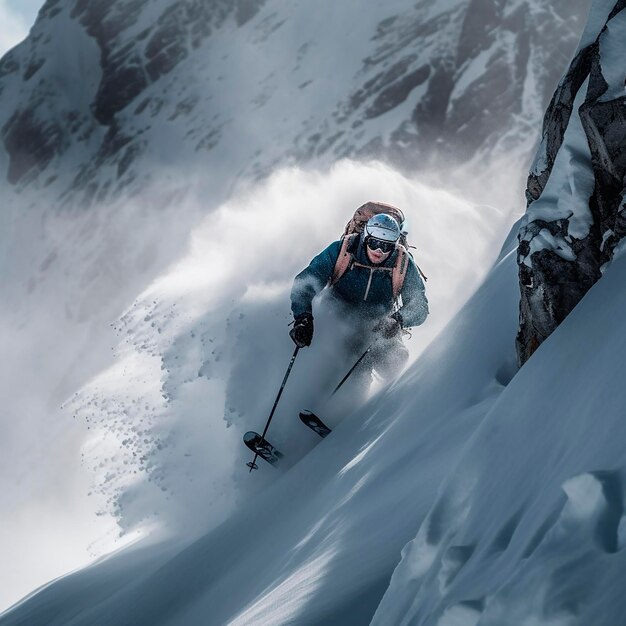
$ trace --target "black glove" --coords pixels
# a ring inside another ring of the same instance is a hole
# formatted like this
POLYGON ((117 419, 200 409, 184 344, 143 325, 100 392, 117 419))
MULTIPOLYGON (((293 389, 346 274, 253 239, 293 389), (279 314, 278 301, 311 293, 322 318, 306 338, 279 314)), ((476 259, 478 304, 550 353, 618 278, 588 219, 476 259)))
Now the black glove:
POLYGON ((380 333, 384 339, 391 339, 400 333, 403 327, 402 324, 402 317, 400 313, 397 312, 380 320, 374 329, 374 331, 380 333))
POLYGON ((300 348, 310 346, 312 339, 314 330, 313 317, 311 313, 304 313, 299 315, 295 318, 293 327, 290 332, 290 336, 296 345, 300 348))

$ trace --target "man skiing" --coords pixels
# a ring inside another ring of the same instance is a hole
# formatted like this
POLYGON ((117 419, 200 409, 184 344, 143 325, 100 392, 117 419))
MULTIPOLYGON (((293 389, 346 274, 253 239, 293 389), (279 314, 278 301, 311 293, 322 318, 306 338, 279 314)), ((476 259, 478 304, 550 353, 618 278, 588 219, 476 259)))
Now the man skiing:
MULTIPOLYGON (((403 236, 400 223, 391 214, 378 212, 369 218, 362 231, 346 235, 340 240, 334 242, 314 258, 306 268, 296 276, 291 293, 291 307, 295 322, 289 334, 298 347, 310 346, 315 328, 312 307, 314 298, 323 291, 324 304, 332 308, 338 319, 347 321, 351 329, 345 337, 344 354, 347 360, 357 358, 371 345, 371 349, 352 375, 353 386, 365 393, 369 387, 373 369, 384 381, 391 381, 400 373, 408 358, 408 351, 402 340, 403 329, 423 324, 429 312, 424 286, 418 270, 411 256, 402 244, 403 236)), ((402 214, 394 207, 377 203, 368 203, 358 209, 355 218, 360 211, 378 211, 387 209, 389 213, 402 214)))

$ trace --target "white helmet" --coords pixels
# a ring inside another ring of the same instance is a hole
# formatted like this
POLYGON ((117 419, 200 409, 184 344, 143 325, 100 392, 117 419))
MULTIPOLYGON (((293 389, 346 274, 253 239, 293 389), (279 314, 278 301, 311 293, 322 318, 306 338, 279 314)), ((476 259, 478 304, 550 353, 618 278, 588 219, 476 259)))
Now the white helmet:
POLYGON ((366 224, 365 229, 365 233, 366 237, 372 237, 380 240, 392 242, 397 242, 401 235, 401 230, 396 220, 388 214, 381 213, 370 218, 366 224))

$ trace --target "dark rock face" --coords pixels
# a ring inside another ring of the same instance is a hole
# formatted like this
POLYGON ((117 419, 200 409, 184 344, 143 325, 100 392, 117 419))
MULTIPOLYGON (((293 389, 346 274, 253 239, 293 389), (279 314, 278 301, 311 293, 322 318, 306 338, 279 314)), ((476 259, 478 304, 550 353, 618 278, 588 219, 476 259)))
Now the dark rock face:
POLYGON ((577 54, 557 89, 545 116, 542 143, 528 179, 527 191, 528 211, 519 234, 518 262, 521 293, 519 330, 517 342, 518 360, 522 365, 569 313, 602 274, 602 266, 612 260, 617 244, 626 236, 626 220, 624 199, 626 170, 626 99, 624 95, 624 73, 618 65, 626 50, 626 43, 618 38, 626 31, 626 2, 620 0, 615 5, 598 37, 577 54), (578 182, 587 177, 590 181, 582 187, 588 190, 589 197, 581 197, 581 189, 574 192, 569 212, 560 207, 558 190, 548 188, 564 176, 563 166, 556 163, 561 153, 575 156, 574 167, 589 160, 585 168, 573 173, 578 182), (576 133, 588 149, 588 156, 580 153, 581 140, 576 144, 576 133), (577 122, 581 130, 574 128, 577 122))
POLYGON ((365 111, 365 118, 369 119, 377 117, 394 108, 406 100, 413 89, 426 81, 430 74, 430 66, 424 65, 412 71, 407 71, 416 56, 412 55, 394 64, 390 69, 381 73, 366 83, 361 91, 353 96, 352 101, 356 104, 361 98, 369 96, 373 90, 380 90, 371 105, 365 111))
POLYGON ((528 178, 526 194, 528 205, 540 197, 551 172, 557 154, 563 142, 564 135, 571 116, 576 95, 589 74, 592 56, 597 52, 597 42, 582 50, 575 56, 565 77, 560 83, 552 99, 544 119, 541 150, 545 152, 547 166, 538 171, 532 171, 528 178))
POLYGON ((11 155, 11 159, 7 179, 13 185, 31 173, 36 173, 43 168, 58 154, 64 149, 65 135, 63 129, 53 122, 41 123, 31 110, 20 111, 16 112, 2 129, 6 149, 11 155))
POLYGON ((242 0, 235 2, 228 0, 179 0, 170 4, 153 24, 138 35, 137 42, 122 44, 120 34, 136 24, 147 4, 146 0, 118 0, 113 4, 106 0, 77 0, 70 17, 80 20, 89 34, 97 40, 101 50, 101 62, 103 77, 93 111, 101 123, 108 124, 116 113, 122 110, 131 102, 150 84, 171 71, 189 55, 190 48, 195 49, 215 30, 220 28, 234 12, 240 25, 253 17, 263 4, 263 0, 242 0))

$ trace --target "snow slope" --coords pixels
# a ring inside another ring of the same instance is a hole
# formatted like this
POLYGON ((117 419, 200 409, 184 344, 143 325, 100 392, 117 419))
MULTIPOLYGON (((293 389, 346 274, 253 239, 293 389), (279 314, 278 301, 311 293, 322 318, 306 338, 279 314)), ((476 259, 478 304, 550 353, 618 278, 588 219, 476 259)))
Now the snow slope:
POLYGON ((414 540, 403 549, 403 556, 374 620, 373 624, 571 624, 607 626, 623 623, 626 606, 621 586, 626 566, 624 555, 624 472, 626 468, 623 410, 626 400, 619 367, 626 345, 626 329, 624 323, 626 264, 624 257, 618 259, 496 399, 443 488, 414 540))
POLYGON ((373 624, 513 624, 613 626, 622 623, 625 606, 619 581, 624 575, 624 493, 623 408, 626 398, 619 365, 624 351, 625 259, 619 257, 563 324, 547 339, 520 372, 515 373, 513 339, 517 320, 514 241, 511 237, 497 266, 463 310, 397 384, 344 421, 292 470, 281 476, 262 495, 248 502, 226 523, 164 563, 156 552, 138 573, 115 556, 52 585, 2 616, 1 624, 98 624, 131 622, 135 624, 364 624, 373 617, 373 624), (392 577, 400 549, 412 536, 392 577), (100 583, 115 577, 115 589, 100 583))
MULTIPOLYGON (((8 279, 0 337, 13 358, 5 359, 0 384, 8 417, 1 461, 4 476, 20 476, 0 491, 0 510, 9 511, 0 533, 4 554, 14 555, 15 566, 0 570, 1 592, 7 605, 42 583, 119 545, 119 530, 124 531, 124 542, 163 523, 191 539, 226 517, 255 483, 241 482, 242 432, 261 426, 292 347, 286 333, 289 319, 288 291, 292 278, 313 255, 341 232, 348 213, 371 197, 383 197, 405 207, 418 260, 430 279, 431 319, 408 343, 416 356, 470 294, 482 278, 511 219, 510 212, 479 206, 402 176, 387 167, 345 162, 328 171, 285 170, 234 198, 195 230, 189 252, 144 291, 133 305, 131 293, 177 245, 175 225, 167 225, 168 239, 157 249, 126 251, 95 214, 42 222, 30 212, 32 229, 14 241, 16 254, 41 258, 50 237, 56 254, 39 260, 43 267, 30 294, 21 298, 19 283, 8 279), (77 243, 86 232, 105 245, 95 254, 77 243), (242 249, 228 267, 223 261, 223 250, 242 249), (213 248, 216 227, 222 232, 218 251, 213 248), (315 214, 309 208, 320 204, 320 189, 327 198, 315 214), (275 242, 289 242, 277 255, 275 242), (40 246, 28 244, 41 232, 40 246), (81 269, 93 264, 95 268, 84 276, 81 269), (59 284, 65 297, 58 299, 59 284)), ((296 437, 295 459, 304 454, 314 442, 299 439, 301 425, 288 419, 308 401, 301 394, 311 381, 306 369, 296 369, 276 420, 278 442, 296 437)), ((131 240, 148 227, 128 206, 117 209, 118 226, 131 240)), ((311 368, 333 341, 321 325, 315 351, 301 356, 302 367, 311 368)))
MULTIPOLYGON (((320 5, 275 2, 211 3, 127 0, 108 2, 47 0, 30 37, 0 61, 0 167, 10 183, 0 186, 0 339, 4 352, 0 380, 4 414, 1 442, 0 475, 10 477, 0 488, 0 509, 4 520, 0 540, 5 566, 0 572, 0 601, 6 604, 34 586, 111 548, 119 530, 108 516, 112 509, 125 530, 145 520, 147 506, 137 505, 145 495, 148 503, 189 491, 182 473, 168 486, 148 458, 143 467, 155 482, 137 489, 132 480, 124 483, 124 508, 118 509, 119 484, 106 473, 109 466, 117 480, 126 449, 111 434, 101 446, 84 445, 94 431, 58 408, 73 392, 95 378, 112 383, 111 396, 124 399, 125 388, 106 374, 115 363, 111 349, 118 341, 109 327, 168 266, 185 254, 188 235, 204 215, 218 209, 242 185, 286 162, 329 166, 342 155, 395 157, 408 169, 425 166, 423 146, 444 146, 445 176, 452 174, 450 155, 468 144, 477 158, 473 165, 486 178, 461 177, 456 181, 464 196, 488 195, 490 204, 512 207, 520 169, 503 172, 503 157, 516 165, 527 158, 541 110, 576 41, 587 2, 422 2, 415 5, 400 1, 363 7, 353 3, 320 5), (90 474, 80 465, 81 450, 99 488, 87 498, 90 474), (492 153, 498 164, 497 178, 482 159, 492 153), (486 30, 473 17, 487 11, 486 30), (419 86, 424 65, 434 68, 419 86), (348 30, 354 34, 347 47, 344 37, 348 30)), ((140 364, 128 402, 136 401, 145 379, 150 395, 146 417, 134 406, 133 418, 148 420, 145 446, 159 449, 172 424, 160 394, 161 370, 157 359, 140 364)), ((474 268, 460 255, 476 244, 473 236, 459 246, 445 244, 452 261, 439 276, 443 279, 461 269, 447 315, 432 317, 443 323, 487 270, 489 240, 477 245, 474 268)), ((247 296, 256 302, 268 287, 277 299, 286 273, 284 267, 260 278, 247 296)), ((335 205, 337 224, 362 198, 330 186, 345 202, 335 205)), ((173 367, 166 394, 184 386, 188 371, 173 367)), ((392 173, 370 196, 390 198, 397 179, 392 173)), ((203 514, 194 532, 220 520, 232 504, 225 495, 223 511, 210 520, 203 514)), ((333 228, 310 238, 308 252, 337 231, 333 228)), ((192 415, 186 437, 199 436, 200 413, 192 415)), ((121 332, 143 325, 131 313, 120 324, 121 332)), ((67 407, 88 416, 84 393, 67 407)), ((205 467, 196 451, 184 467, 191 472, 205 467)), ((259 386, 232 407, 249 410, 259 386)), ((445 230, 450 223, 432 213, 427 221, 445 230)), ((159 512, 177 520, 177 501, 159 512)), ((349 184, 366 187, 369 168, 349 184)), ((425 268, 442 255, 430 249, 425 268)), ((166 307, 155 311, 162 321, 172 312, 166 307)), ((327 190, 321 176, 315 202, 327 190)), ((490 237, 503 223, 486 224, 490 237)), ((438 202, 438 192, 427 192, 427 201, 438 202)), ((283 191, 298 195, 301 190, 288 184, 283 191)), ((177 351, 164 355, 171 366, 177 351)), ((219 472, 206 480, 221 482, 219 472)))
MULTIPOLYGON (((2 617, 3 626, 27 619, 31 624, 156 623, 267 624, 367 624, 386 588, 401 548, 427 514, 447 473, 456 465, 467 442, 514 372, 513 338, 516 322, 515 263, 509 240, 507 254, 456 319, 395 386, 340 423, 332 435, 317 445, 302 461, 283 475, 273 476, 268 466, 263 471, 275 480, 258 498, 249 497, 229 520, 154 571, 154 565, 129 578, 114 557, 51 586, 2 617), (114 589, 96 583, 114 576, 120 588, 114 589), (85 590, 85 576, 97 582, 85 590)), ((317 436, 305 430, 301 435, 318 444, 317 436)), ((264 473, 245 477, 257 481, 264 473)))

